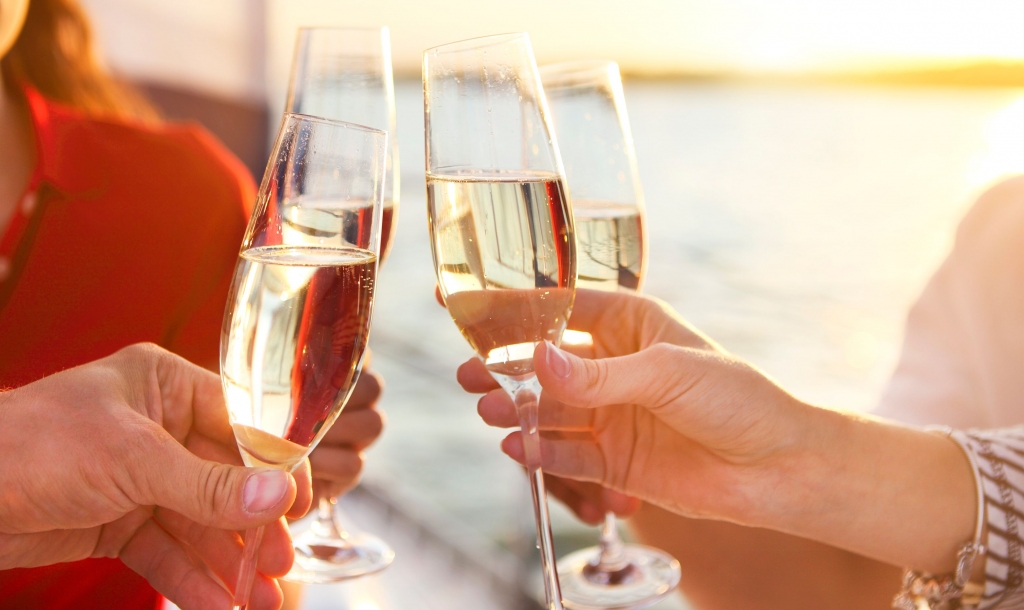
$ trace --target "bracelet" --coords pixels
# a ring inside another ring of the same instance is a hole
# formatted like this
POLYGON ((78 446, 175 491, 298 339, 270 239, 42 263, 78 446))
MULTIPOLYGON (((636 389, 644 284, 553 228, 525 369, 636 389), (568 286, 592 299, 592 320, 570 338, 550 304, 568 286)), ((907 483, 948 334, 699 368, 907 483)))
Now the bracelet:
POLYGON ((977 509, 974 539, 960 547, 957 553, 957 565, 955 573, 941 576, 906 569, 904 573, 903 585, 899 593, 894 597, 892 606, 893 610, 952 610, 956 609, 971 610, 976 609, 981 600, 983 586, 970 582, 975 560, 986 551, 981 541, 985 517, 985 501, 978 467, 974 454, 961 444, 952 434, 952 429, 948 427, 928 426, 925 431, 942 434, 953 440, 966 456, 970 463, 976 484, 977 509))
POLYGON ((972 610, 980 603, 983 586, 969 582, 975 559, 984 552, 984 546, 974 541, 961 546, 957 554, 957 567, 955 573, 950 575, 938 576, 925 572, 905 570, 902 590, 894 597, 892 606, 893 610, 951 610, 955 609, 972 610))

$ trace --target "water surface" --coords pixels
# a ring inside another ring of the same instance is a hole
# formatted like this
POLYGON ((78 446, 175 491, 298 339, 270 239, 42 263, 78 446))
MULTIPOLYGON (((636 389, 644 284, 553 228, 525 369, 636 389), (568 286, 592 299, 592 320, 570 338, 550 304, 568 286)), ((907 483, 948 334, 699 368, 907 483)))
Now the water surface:
MULTIPOLYGON (((626 93, 649 216, 651 265, 646 288, 733 352, 755 363, 804 400, 853 409, 870 409, 896 360, 905 312, 949 248, 957 221, 983 186, 1003 175, 1024 171, 1024 90, 1000 89, 810 87, 662 82, 627 82, 626 93)), ((460 392, 453 371, 473 353, 433 296, 434 281, 425 214, 420 84, 406 81, 397 87, 403 196, 396 244, 380 281, 371 344, 375 351, 374 367, 386 375, 387 433, 370 455, 367 476, 399 486, 415 498, 465 524, 467 536, 511 549, 533 559, 533 531, 526 478, 497 449, 504 432, 487 428, 475 414, 476 398, 460 392)), ((565 511, 555 511, 560 555, 596 535, 582 531, 565 511)))

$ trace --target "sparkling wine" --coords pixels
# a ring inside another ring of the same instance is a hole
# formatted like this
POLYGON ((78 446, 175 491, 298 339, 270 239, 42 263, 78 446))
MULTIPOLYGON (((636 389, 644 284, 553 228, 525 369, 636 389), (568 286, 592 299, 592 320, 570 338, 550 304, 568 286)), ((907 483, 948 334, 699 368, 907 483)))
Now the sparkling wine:
POLYGON ((559 341, 571 310, 576 273, 571 213, 561 180, 554 174, 475 174, 463 175, 427 175, 428 204, 430 208, 432 245, 438 279, 448 310, 461 331, 492 372, 504 375, 521 375, 532 371, 532 352, 539 341, 559 341))
MULTIPOLYGON (((373 226, 373 202, 364 199, 338 200, 323 198, 296 197, 285 199, 275 206, 259 201, 256 207, 266 206, 247 232, 246 242, 251 249, 284 244, 325 248, 369 247, 373 226), (249 235, 253 236, 250 242, 249 235)), ((382 207, 381 222, 381 246, 390 245, 390 234, 393 229, 395 205, 385 200, 382 207)))
POLYGON ((393 245, 394 233, 397 227, 395 220, 397 206, 394 201, 386 200, 383 203, 381 227, 380 262, 381 266, 385 263, 393 245))
POLYGON ((644 254, 643 231, 641 212, 636 206, 583 200, 573 202, 573 208, 579 259, 579 271, 577 287, 601 290, 638 292, 643 276, 644 254))
POLYGON ((276 467, 282 467, 289 468, 303 459, 308 451, 308 447, 298 444, 251 426, 235 423, 232 427, 238 446, 242 449, 244 459, 249 466, 276 467))
POLYGON ((300 462, 340 412, 357 380, 367 340, 374 293, 376 256, 367 250, 285 246, 263 246, 244 251, 237 265, 222 343, 222 375, 228 407, 240 450, 246 464, 290 469, 300 462))
MULTIPOLYGON (((314 246, 341 246, 367 243, 366 237, 372 228, 372 203, 364 200, 331 202, 317 200, 309 202, 303 198, 296 198, 285 202, 281 207, 283 235, 289 243, 303 243, 314 246)), ((397 206, 393 200, 384 200, 381 213, 380 262, 383 266, 393 244, 397 206)))

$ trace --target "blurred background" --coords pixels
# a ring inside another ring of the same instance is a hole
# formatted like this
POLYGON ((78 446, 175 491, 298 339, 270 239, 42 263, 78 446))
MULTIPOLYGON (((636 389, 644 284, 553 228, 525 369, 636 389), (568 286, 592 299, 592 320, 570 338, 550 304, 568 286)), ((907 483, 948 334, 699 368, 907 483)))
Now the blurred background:
MULTIPOLYGON (((308 608, 528 608, 539 584, 526 478, 497 449, 503 432, 489 429, 475 416, 475 399, 458 390, 453 370, 472 353, 432 295, 433 276, 425 221, 420 54, 424 48, 454 40, 508 31, 529 30, 539 63, 593 57, 620 62, 649 216, 651 262, 646 291, 666 300, 725 347, 757 364, 806 401, 870 411, 896 360, 906 311, 951 245, 957 221, 980 191, 999 178, 1024 171, 1024 3, 1020 0, 634 0, 487 1, 358 0, 87 0, 108 65, 147 92, 169 117, 201 120, 237 153, 259 179, 283 103, 296 27, 303 25, 390 26, 394 53, 403 193, 396 245, 381 278, 372 342, 375 368, 385 374, 388 431, 369 455, 365 484, 343 501, 353 522, 393 542, 399 558, 384 575, 344 586, 307 589, 308 608)), ((596 534, 556 508, 556 542, 560 555, 595 542, 596 534)), ((658 608, 686 608, 680 597, 658 608)))

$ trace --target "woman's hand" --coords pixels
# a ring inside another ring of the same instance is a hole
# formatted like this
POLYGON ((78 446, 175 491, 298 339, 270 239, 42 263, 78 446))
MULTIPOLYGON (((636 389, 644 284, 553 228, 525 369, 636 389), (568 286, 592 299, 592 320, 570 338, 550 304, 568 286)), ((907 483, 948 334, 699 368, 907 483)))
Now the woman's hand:
MULTIPOLYGON (((544 468, 548 473, 591 482, 644 499, 689 516, 708 515, 703 499, 713 495, 716 503, 734 487, 729 481, 741 472, 728 472, 730 467, 769 462, 790 445, 796 428, 781 423, 796 416, 798 402, 750 367, 730 357, 656 300, 580 289, 570 323, 572 328, 592 333, 593 345, 576 349, 590 358, 581 358, 549 345, 538 346, 534 364, 544 390, 540 412, 541 428, 560 437, 543 440, 544 468), (744 408, 751 394, 768 403, 761 409, 744 408), (701 464, 703 469, 680 472, 678 465, 685 462, 701 464), (691 477, 705 480, 705 485, 696 488, 691 477), (696 395, 701 408, 692 407, 696 395), (716 470, 711 478, 706 469, 716 470)), ((489 374, 478 360, 470 360, 459 369, 459 382, 469 391, 491 390, 479 403, 480 413, 489 424, 512 427, 518 423, 512 402, 502 390, 494 390, 489 374)), ((503 450, 515 459, 523 460, 521 433, 515 431, 503 442, 503 450)))
POLYGON ((154 346, 137 345, 110 356, 0 395, 0 569, 45 565, 93 557, 118 557, 182 609, 231 607, 230 594, 209 574, 234 585, 243 545, 237 531, 267 525, 252 595, 253 608, 278 608, 282 594, 273 578, 285 575, 292 563, 291 543, 282 515, 302 516, 311 502, 308 463, 292 475, 279 470, 242 468, 217 376, 154 346))
MULTIPOLYGON (((630 295, 579 290, 569 327, 592 333, 594 346, 583 358, 542 343, 535 352, 535 370, 544 389, 540 412, 541 430, 558 434, 542 440, 543 469, 550 474, 595 483, 661 506, 679 514, 779 529, 888 561, 937 571, 952 566, 957 546, 970 537, 973 528, 974 496, 969 465, 953 442, 934 435, 813 407, 796 400, 757 370, 729 354, 691 328, 659 301, 630 295)), ((499 391, 490 391, 479 403, 480 414, 492 425, 513 426, 517 421, 511 400, 499 391)), ((459 381, 469 391, 487 391, 493 388, 482 365, 474 359, 459 368, 459 381)), ((503 443, 503 451, 523 462, 521 433, 513 432, 503 443)))

